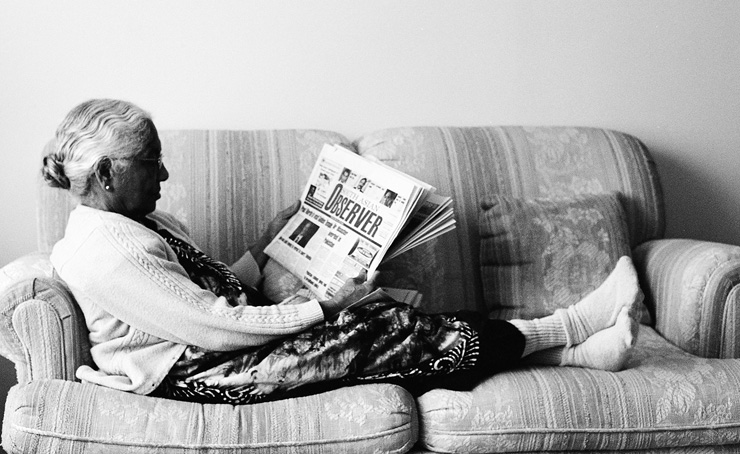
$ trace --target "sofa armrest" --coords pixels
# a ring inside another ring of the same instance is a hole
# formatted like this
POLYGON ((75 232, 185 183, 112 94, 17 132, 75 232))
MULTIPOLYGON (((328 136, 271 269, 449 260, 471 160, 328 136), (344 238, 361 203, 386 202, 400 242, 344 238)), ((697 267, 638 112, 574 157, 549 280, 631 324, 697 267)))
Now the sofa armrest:
POLYGON ((91 363, 88 335, 82 314, 74 299, 64 283, 57 279, 45 277, 31 277, 20 280, 4 289, 0 295, 0 353, 15 363, 18 382, 22 384, 39 379, 56 379, 75 380, 76 369, 81 365, 91 363))
POLYGON ((633 256, 656 330, 667 339, 689 353, 708 358, 740 358, 740 267, 740 247, 718 243, 679 239, 665 239, 647 242, 635 249, 633 256))

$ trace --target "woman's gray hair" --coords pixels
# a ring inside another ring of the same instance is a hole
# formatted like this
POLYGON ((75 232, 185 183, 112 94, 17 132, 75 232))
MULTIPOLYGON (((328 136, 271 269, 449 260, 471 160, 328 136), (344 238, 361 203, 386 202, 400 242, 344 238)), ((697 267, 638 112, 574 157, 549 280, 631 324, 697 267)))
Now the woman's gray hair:
POLYGON ((43 158, 42 177, 51 186, 69 190, 74 195, 81 197, 87 195, 90 190, 92 177, 98 165, 105 161, 114 169, 120 171, 130 164, 130 159, 141 153, 155 129, 149 114, 135 105, 125 101, 106 99, 92 99, 77 106, 70 111, 57 129, 53 149, 43 158))

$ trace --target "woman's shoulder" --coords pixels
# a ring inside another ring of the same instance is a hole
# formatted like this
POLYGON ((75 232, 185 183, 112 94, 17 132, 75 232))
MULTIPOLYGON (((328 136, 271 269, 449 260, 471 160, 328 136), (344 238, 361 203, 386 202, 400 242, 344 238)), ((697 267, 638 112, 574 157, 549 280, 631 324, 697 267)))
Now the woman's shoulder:
POLYGON ((80 204, 71 211, 68 221, 64 238, 71 237, 87 236, 89 233, 112 226, 134 225, 138 223, 120 214, 94 208, 80 204))
POLYGON ((159 210, 156 210, 148 215, 147 214, 147 219, 154 222, 157 226, 158 229, 164 229, 181 238, 190 242, 190 233, 188 228, 184 222, 183 222, 175 216, 167 212, 159 210))
POLYGON ((164 230, 184 241, 191 243, 190 234, 184 223, 179 220, 173 215, 158 209, 146 216, 148 222, 141 223, 120 214, 80 205, 71 212, 64 239, 68 243, 88 243, 94 238, 106 238, 110 241, 128 243, 134 239, 137 244, 144 245, 151 247, 157 246, 157 249, 167 242, 160 236, 160 230, 164 230))
MULTIPOLYGON (((96 263, 100 260, 113 261, 115 257, 122 256, 122 260, 126 260, 125 255, 136 251, 150 253, 157 255, 166 255, 166 248, 164 240, 156 233, 139 223, 119 214, 89 207, 80 204, 70 214, 64 237, 56 243, 52 251, 51 258, 52 262, 57 269, 83 262, 96 263)), ((82 267, 88 266, 83 263, 82 267)))
POLYGON ((175 216, 170 213, 160 210, 156 210, 148 215, 147 214, 147 218, 155 222, 159 225, 165 228, 175 228, 183 231, 187 233, 188 230, 186 225, 175 216))

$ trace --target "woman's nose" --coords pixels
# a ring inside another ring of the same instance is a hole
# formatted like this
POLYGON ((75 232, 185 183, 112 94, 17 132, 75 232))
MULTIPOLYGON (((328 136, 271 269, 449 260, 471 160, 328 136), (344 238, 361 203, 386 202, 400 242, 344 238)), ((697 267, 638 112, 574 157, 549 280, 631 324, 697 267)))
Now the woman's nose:
POLYGON ((164 163, 163 163, 158 173, 159 181, 166 181, 169 177, 169 173, 164 163))

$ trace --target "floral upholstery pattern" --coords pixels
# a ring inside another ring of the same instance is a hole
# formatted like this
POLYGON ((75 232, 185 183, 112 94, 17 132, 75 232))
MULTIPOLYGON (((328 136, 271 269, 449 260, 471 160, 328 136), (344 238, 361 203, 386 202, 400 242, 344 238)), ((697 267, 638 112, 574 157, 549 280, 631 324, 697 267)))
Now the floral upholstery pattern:
POLYGON ((3 293, 15 283, 25 279, 37 277, 43 277, 52 278, 54 272, 53 267, 49 259, 49 253, 37 252, 25 255, 17 259, 0 269, 0 294, 3 293))
POLYGON ((686 351, 699 356, 713 358, 740 358, 740 246, 685 239, 663 239, 644 243, 634 250, 634 257, 638 272, 642 279, 647 303, 653 315, 656 329, 668 340, 686 351))
MULTIPOLYGON (((33 380, 55 378, 74 381, 77 368, 83 364, 92 365, 88 332, 81 312, 65 283, 60 280, 41 274, 36 276, 26 276, 8 287, 0 294, 0 353, 15 363, 16 375, 19 383, 23 384, 33 380)), ((50 265, 47 258, 43 255, 35 257, 38 264, 32 268, 47 270, 50 265)), ((30 255, 13 262, 2 269, 17 269, 19 264, 26 268, 30 255)))
MULTIPOLYGON (((342 135, 327 131, 304 130, 220 131, 179 130, 159 132, 165 164, 171 176, 162 187, 162 196, 157 205, 158 209, 171 213, 190 229, 191 236, 200 249, 215 259, 229 264, 235 262, 246 250, 247 245, 255 241, 277 213, 297 200, 309 176, 314 163, 324 143, 350 143, 342 135)), ((63 235, 69 213, 74 205, 64 191, 41 186, 39 221, 40 230, 39 249, 48 252, 63 235)))
POLYGON ((387 129, 366 135, 354 142, 358 153, 375 157, 388 164, 435 186, 439 193, 453 197, 457 224, 456 233, 445 235, 421 248, 415 249, 386 264, 382 270, 387 272, 383 284, 395 287, 406 285, 420 290, 424 295, 423 308, 432 311, 470 309, 488 312, 492 309, 484 304, 480 274, 478 223, 481 202, 490 194, 520 198, 556 198, 617 192, 621 194, 631 248, 648 240, 662 237, 664 228, 662 195, 654 163, 641 142, 630 135, 604 129, 556 127, 508 127, 426 127, 387 129))
MULTIPOLYGON (((577 368, 535 367, 501 373, 485 381, 470 393, 434 390, 418 398, 419 417, 423 421, 421 439, 426 448, 434 451, 471 453, 581 450, 585 451, 654 449, 672 447, 718 445, 740 446, 740 360, 705 359, 688 354, 667 342, 652 329, 642 325, 635 352, 626 369, 617 373, 577 368)), ((708 447, 706 452, 715 452, 708 447)))
POLYGON ((480 254, 483 294, 487 307, 492 308, 491 317, 504 319, 541 317, 553 313, 557 308, 566 307, 577 302, 600 285, 609 274, 620 257, 630 253, 623 210, 616 194, 596 194, 598 195, 541 199, 520 199, 497 195, 488 196, 483 200, 480 221, 480 254))
MULTIPOLYGON (((46 256, 28 256, 0 270, 0 353, 15 362, 19 381, 8 397, 3 425, 3 446, 8 453, 43 452, 271 452, 418 452, 581 451, 701 454, 740 452, 740 364, 740 298, 740 247, 688 240, 663 239, 663 202, 656 166, 641 141, 629 135, 600 128, 510 127, 423 127, 382 130, 363 136, 353 143, 360 154, 371 155, 436 186, 440 193, 454 197, 458 229, 386 263, 383 284, 421 290, 424 309, 431 312, 465 309, 490 310, 483 297, 478 224, 481 202, 490 195, 529 199, 620 193, 628 240, 655 327, 642 326, 637 348, 628 369, 617 373, 571 368, 528 368, 497 374, 468 393, 434 390, 414 402, 403 389, 390 385, 362 385, 307 397, 247 406, 200 405, 134 395, 73 381, 76 368, 90 361, 87 332, 79 310, 63 283, 53 278, 46 256)), ((257 131, 187 131, 161 131, 165 162, 171 173, 159 205, 186 223, 199 246, 212 257, 228 263, 240 256, 278 211, 296 200, 324 142, 350 143, 339 133, 305 130, 257 131)), ((42 186, 39 199, 39 249, 46 253, 62 235, 73 201, 61 192, 42 186)), ((270 263, 264 286, 278 294, 291 293, 298 284, 270 263)))
POLYGON ((263 404, 237 406, 225 405, 201 405, 135 395, 94 385, 62 380, 36 380, 31 383, 13 388, 8 398, 7 409, 12 417, 5 419, 3 446, 10 452, 106 453, 119 452, 148 454, 222 452, 319 453, 339 453, 406 452, 412 448, 417 436, 417 422, 413 398, 403 389, 394 385, 364 385, 339 389, 321 394, 263 404))

